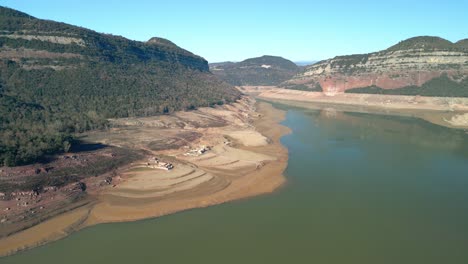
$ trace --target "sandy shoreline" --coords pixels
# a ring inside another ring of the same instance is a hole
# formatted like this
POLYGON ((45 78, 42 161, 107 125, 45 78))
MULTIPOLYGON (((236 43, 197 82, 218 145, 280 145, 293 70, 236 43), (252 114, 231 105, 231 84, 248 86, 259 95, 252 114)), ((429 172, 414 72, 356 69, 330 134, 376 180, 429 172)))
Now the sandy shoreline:
MULTIPOLYGON (((178 112, 173 115, 143 118, 130 118, 113 120, 115 127, 109 131, 89 133, 89 141, 115 146, 144 150, 150 153, 145 159, 122 168, 112 182, 113 186, 102 188, 90 188, 88 192, 88 203, 75 209, 51 218, 37 225, 4 238, 0 240, 0 256, 8 255, 60 239, 83 228, 102 223, 132 221, 157 217, 190 209, 205 207, 273 192, 286 182, 282 174, 287 165, 288 156, 287 149, 280 144, 280 137, 290 132, 289 128, 278 124, 285 118, 285 112, 275 108, 269 103, 255 100, 250 97, 246 97, 237 103, 216 108, 205 108, 189 112, 178 112), (156 157, 173 164, 175 169, 168 171, 148 167, 147 158, 156 157), (201 154, 187 155, 201 146, 210 146, 208 152, 201 154)), ((449 127, 468 129, 468 98, 437 98, 348 94, 333 96, 325 96, 321 93, 287 90, 274 87, 242 87, 241 90, 261 99, 305 108, 408 116, 421 118, 437 124, 449 127)))
POLYGON ((198 121, 209 118, 210 122, 222 120, 227 121, 225 125, 192 128, 190 121, 182 128, 168 126, 161 131, 155 123, 165 122, 170 124, 171 120, 162 120, 155 118, 137 119, 138 127, 132 126, 117 130, 108 138, 100 134, 94 135, 93 139, 104 143, 129 144, 142 148, 148 146, 146 136, 167 135, 186 133, 197 133, 202 136, 176 149, 150 152, 175 164, 174 170, 166 171, 150 168, 143 161, 135 164, 120 174, 116 185, 90 194, 94 201, 79 208, 52 218, 35 226, 0 240, 0 256, 8 255, 62 238, 71 233, 86 227, 101 223, 132 221, 165 215, 189 209, 205 207, 273 192, 286 182, 282 172, 286 169, 288 156, 287 149, 279 143, 280 137, 290 130, 278 123, 284 119, 285 113, 264 102, 256 103, 251 99, 247 99, 237 104, 217 109, 206 108, 196 112, 184 112, 177 114, 177 122, 184 120, 198 121), (208 152, 202 155, 189 156, 185 154, 190 147, 207 144, 213 147, 208 152), (127 132, 135 134, 131 139, 121 136, 127 132))
POLYGON ((332 108, 339 111, 344 111, 414 117, 420 118, 435 124, 453 128, 468 129, 468 98, 433 97, 413 96, 388 95, 368 94, 353 94, 349 93, 337 94, 333 96, 327 96, 320 92, 313 92, 285 89, 272 86, 255 87, 253 86, 245 86, 238 88, 242 91, 264 100, 277 102, 300 107, 318 109, 323 109, 332 108))

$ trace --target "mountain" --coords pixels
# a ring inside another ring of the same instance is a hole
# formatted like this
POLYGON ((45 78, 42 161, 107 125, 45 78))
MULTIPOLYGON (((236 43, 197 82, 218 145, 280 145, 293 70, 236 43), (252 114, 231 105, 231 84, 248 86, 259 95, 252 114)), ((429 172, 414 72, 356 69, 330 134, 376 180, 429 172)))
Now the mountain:
POLYGON ((468 39, 465 39, 461 40, 455 43, 455 45, 457 48, 464 49, 468 49, 468 39))
POLYGON ((437 50, 447 50, 456 49, 455 45, 451 42, 442 38, 438 37, 426 36, 418 36, 401 41, 395 45, 390 47, 385 51, 392 51, 415 50, 420 50, 418 49, 430 51, 437 50))
POLYGON ((235 101, 241 95, 235 88, 221 81, 209 71, 209 67, 206 60, 162 38, 153 38, 146 42, 133 41, 119 36, 99 33, 88 29, 48 20, 42 20, 12 9, 0 7, 0 123, 0 165, 14 165, 33 162, 45 154, 68 149, 73 141, 73 133, 106 127, 108 118, 135 116, 145 116, 235 101))
POLYGON ((366 54, 340 56, 319 62, 309 67, 281 85, 287 88, 297 88, 305 90, 322 91, 329 95, 345 92, 413 95, 463 97, 468 97, 468 39, 462 40, 454 43, 438 37, 422 36, 405 40, 383 51, 366 54))
POLYGON ((306 61, 295 61, 294 63, 299 66, 301 67, 302 65, 302 67, 311 65, 316 63, 319 61, 310 61, 304 60, 306 61))
POLYGON ((242 85, 276 85, 291 78, 299 71, 299 67, 293 62, 281 57, 271 56, 263 56, 261 57, 247 59, 241 62, 233 63, 235 62, 214 63, 210 64, 210 70, 221 79, 233 85, 241 86, 242 85))

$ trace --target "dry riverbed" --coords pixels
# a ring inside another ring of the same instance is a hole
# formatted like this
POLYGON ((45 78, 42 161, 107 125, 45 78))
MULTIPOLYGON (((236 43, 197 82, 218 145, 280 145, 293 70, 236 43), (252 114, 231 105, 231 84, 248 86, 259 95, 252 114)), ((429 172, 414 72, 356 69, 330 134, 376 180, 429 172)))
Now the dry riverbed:
POLYGON ((124 149, 134 149, 146 153, 143 159, 138 160, 113 172, 111 184, 93 188, 91 183, 86 191, 87 201, 79 207, 58 215, 24 230, 5 237, 0 240, 0 255, 5 255, 61 238, 84 227, 100 223, 130 221, 160 216, 188 209, 213 205, 272 192, 286 182, 282 174, 287 164, 287 151, 279 142, 280 137, 290 130, 278 124, 284 117, 284 113, 263 102, 257 103, 249 97, 245 97, 237 103, 215 108, 203 108, 189 112, 178 112, 172 115, 143 118, 132 118, 112 120, 114 127, 110 131, 90 133, 85 140, 124 149), (174 168, 166 170, 169 163, 174 168))

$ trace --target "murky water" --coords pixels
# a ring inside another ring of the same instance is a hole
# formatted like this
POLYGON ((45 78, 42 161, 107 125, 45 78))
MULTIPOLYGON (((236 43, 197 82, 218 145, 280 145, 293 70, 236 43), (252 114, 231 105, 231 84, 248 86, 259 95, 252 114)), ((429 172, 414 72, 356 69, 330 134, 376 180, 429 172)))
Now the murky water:
POLYGON ((286 174, 288 181, 286 186, 274 194, 203 209, 197 209, 156 219, 127 223, 98 225, 76 233, 62 240, 8 258, 0 259, 0 263, 231 263, 315 263, 328 264, 341 263, 374 264, 384 263, 441 264, 468 263, 468 135, 463 131, 447 129, 416 119, 364 114, 341 113, 332 110, 320 111, 278 106, 288 111, 284 124, 294 131, 281 140, 290 150, 290 159, 286 174))

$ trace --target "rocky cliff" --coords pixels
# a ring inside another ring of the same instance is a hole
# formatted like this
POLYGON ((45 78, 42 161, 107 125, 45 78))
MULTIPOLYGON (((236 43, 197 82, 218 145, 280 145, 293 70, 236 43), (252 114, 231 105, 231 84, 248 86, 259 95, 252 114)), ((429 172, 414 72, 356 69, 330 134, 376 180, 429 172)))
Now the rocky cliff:
MULTIPOLYGON (((176 64, 188 68, 206 72, 209 70, 207 61, 201 57, 179 47, 170 41, 165 39, 155 37, 146 42, 133 41, 120 36, 99 33, 88 29, 53 21, 38 19, 21 12, 12 9, 0 7, 0 56, 4 58, 10 58, 16 61, 22 60, 22 65, 38 63, 35 59, 39 56, 41 60, 46 57, 44 52, 55 58, 66 57, 73 54, 83 60, 92 60, 96 62, 125 63, 141 63, 176 64)), ((40 61, 41 67, 54 66, 40 61)), ((60 64, 66 64, 63 60, 60 64)))
POLYGON ((10 166, 34 162, 48 154, 64 151, 68 151, 75 133, 93 129, 105 128, 109 118, 163 114, 178 110, 192 110, 201 106, 213 106, 235 101, 240 97, 240 92, 233 87, 215 77, 209 70, 207 61, 165 39, 153 38, 147 42, 133 41, 120 36, 104 34, 88 29, 54 21, 39 19, 9 8, 0 7, 0 166, 5 165, 10 166))
MULTIPOLYGON (((393 89, 393 94, 412 92, 410 88, 424 87, 429 81, 441 78, 451 86, 458 85, 457 90, 468 90, 468 56, 467 39, 455 43, 436 37, 416 37, 401 42, 383 51, 368 54, 341 56, 319 62, 310 66, 290 80, 284 83, 283 86, 292 88, 301 85, 311 90, 319 88, 329 95, 353 91, 353 89, 373 87, 374 89, 366 90, 382 93, 386 90, 393 89), (401 90, 398 88, 406 88, 401 90)), ((424 89, 417 90, 424 93, 424 89)))

